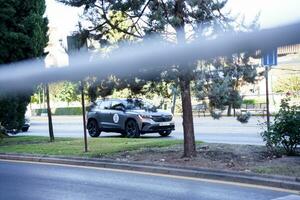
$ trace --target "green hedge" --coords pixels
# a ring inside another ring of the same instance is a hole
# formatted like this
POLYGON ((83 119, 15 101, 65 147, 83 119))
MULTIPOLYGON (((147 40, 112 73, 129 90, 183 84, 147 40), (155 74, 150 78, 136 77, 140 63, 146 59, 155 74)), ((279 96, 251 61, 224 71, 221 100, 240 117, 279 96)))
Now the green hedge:
MULTIPOLYGON (((62 107, 64 108, 60 108, 52 109, 52 114, 55 115, 82 115, 82 108, 80 107, 62 107)), ((32 112, 33 115, 39 116, 43 113, 47 113, 47 109, 33 109, 32 112)))
POLYGON ((32 111, 32 115, 40 116, 42 113, 47 113, 47 109, 33 109, 32 111))
POLYGON ((82 108, 80 107, 67 107, 65 108, 56 108, 54 112, 54 115, 82 115, 82 108))
POLYGON ((252 105, 256 104, 257 103, 255 99, 244 99, 243 102, 243 104, 252 105))

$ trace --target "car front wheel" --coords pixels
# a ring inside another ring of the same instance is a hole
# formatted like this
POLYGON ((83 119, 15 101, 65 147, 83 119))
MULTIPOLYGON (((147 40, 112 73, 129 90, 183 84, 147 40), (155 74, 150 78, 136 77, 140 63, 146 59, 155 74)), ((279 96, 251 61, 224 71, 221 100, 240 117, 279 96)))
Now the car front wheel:
POLYGON ((170 130, 166 131, 160 131, 159 133, 162 137, 166 137, 170 135, 172 131, 168 131, 170 130))
POLYGON ((134 120, 129 120, 126 124, 126 136, 129 138, 136 138, 140 136, 140 132, 137 122, 134 120))
POLYGON ((101 131, 100 131, 96 120, 92 120, 88 122, 87 127, 89 134, 91 137, 98 137, 100 135, 101 131))

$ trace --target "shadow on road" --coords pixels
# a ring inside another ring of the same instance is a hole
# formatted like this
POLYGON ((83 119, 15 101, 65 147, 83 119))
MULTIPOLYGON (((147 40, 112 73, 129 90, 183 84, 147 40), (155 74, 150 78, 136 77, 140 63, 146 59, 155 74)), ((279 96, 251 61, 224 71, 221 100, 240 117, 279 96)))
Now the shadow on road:
MULTIPOLYGON (((171 136, 165 137, 160 136, 158 135, 159 136, 146 135, 142 135, 138 138, 141 139, 155 139, 157 138, 162 139, 167 138, 171 138, 171 136)), ((120 135, 102 135, 102 134, 98 137, 101 138, 125 138, 124 136, 120 135)))

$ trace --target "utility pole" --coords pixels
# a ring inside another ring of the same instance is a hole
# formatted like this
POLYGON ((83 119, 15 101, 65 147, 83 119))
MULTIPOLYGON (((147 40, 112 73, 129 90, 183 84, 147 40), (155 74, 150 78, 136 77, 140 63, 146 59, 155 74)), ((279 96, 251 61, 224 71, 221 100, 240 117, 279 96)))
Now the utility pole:
POLYGON ((270 118, 269 103, 269 89, 268 78, 268 74, 269 68, 266 64, 265 68, 265 72, 266 88, 266 108, 267 112, 266 110, 267 114, 267 129, 269 132, 270 126, 270 118))
POLYGON ((270 128, 270 117, 269 100, 269 80, 268 82, 269 76, 268 78, 269 69, 273 66, 277 65, 277 48, 273 48, 275 49, 270 49, 262 52, 262 65, 265 66, 265 71, 266 89, 266 101, 267 119, 267 129, 269 132, 270 128))

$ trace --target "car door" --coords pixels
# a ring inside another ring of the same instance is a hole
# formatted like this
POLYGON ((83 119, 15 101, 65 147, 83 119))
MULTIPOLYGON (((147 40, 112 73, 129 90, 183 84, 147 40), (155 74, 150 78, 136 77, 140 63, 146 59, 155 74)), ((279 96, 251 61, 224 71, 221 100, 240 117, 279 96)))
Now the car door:
POLYGON ((110 124, 110 114, 111 110, 110 112, 111 102, 108 100, 104 100, 106 101, 102 101, 99 107, 100 107, 100 111, 99 115, 100 120, 98 121, 100 121, 100 125, 101 129, 106 130, 104 129, 109 129, 111 127, 110 124))
POLYGON ((123 106, 124 108, 124 110, 120 109, 122 106, 123 105, 121 100, 112 100, 111 103, 111 107, 110 112, 111 110, 110 118, 109 120, 111 128, 115 130, 121 130, 126 119, 125 108, 125 106, 123 106))

